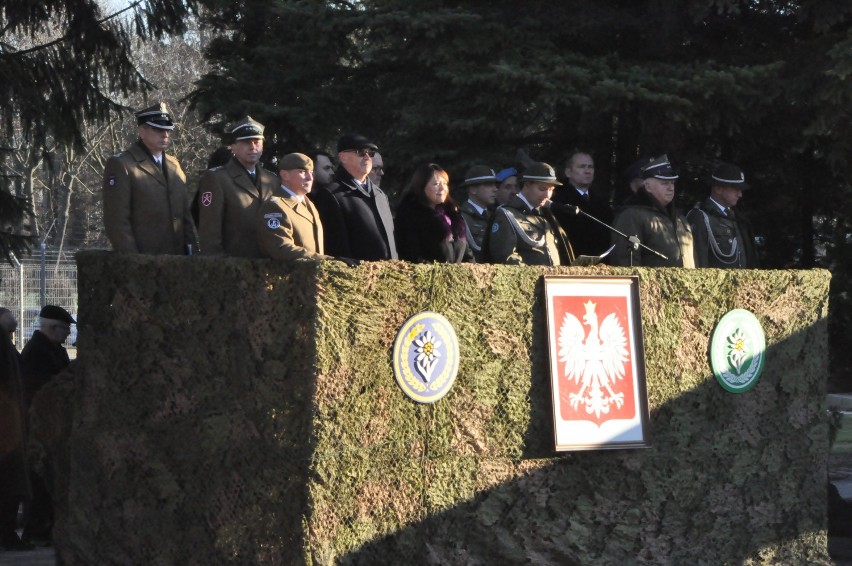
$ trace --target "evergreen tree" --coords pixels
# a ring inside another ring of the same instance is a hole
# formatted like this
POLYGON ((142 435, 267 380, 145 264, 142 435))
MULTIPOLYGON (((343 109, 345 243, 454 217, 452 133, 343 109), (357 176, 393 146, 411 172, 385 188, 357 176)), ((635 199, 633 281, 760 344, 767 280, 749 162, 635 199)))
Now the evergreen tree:
MULTIPOLYGON (((105 16, 97 0, 46 0, 39 2, 24 0, 4 0, 0 6, 0 99, 5 102, 0 107, 0 166, 4 165, 11 151, 24 145, 38 152, 50 138, 57 143, 70 143, 82 150, 82 127, 85 122, 103 120, 123 108, 111 98, 116 94, 125 95, 134 90, 144 90, 152 88, 137 71, 130 57, 130 44, 133 37, 160 38, 166 34, 183 32, 184 18, 195 10, 195 0, 137 0, 119 13, 105 16)), ((0 196, 0 251, 8 260, 10 252, 20 253, 27 247, 27 239, 15 228, 29 205, 22 196, 13 190, 15 177, 4 172, 0 196)))

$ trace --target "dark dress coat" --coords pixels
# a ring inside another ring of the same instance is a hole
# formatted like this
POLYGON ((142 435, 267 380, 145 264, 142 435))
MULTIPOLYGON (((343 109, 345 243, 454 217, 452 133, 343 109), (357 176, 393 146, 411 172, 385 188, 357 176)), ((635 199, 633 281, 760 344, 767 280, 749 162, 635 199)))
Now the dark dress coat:
POLYGON ((36 330, 21 352, 22 371, 26 405, 30 406, 33 398, 39 389, 70 364, 69 356, 63 345, 54 343, 44 334, 40 330, 36 330))
MULTIPOLYGON (((632 252, 632 265, 650 267, 680 267, 691 268, 695 267, 692 232, 686 219, 671 202, 664 208, 650 195, 642 188, 619 209, 613 226, 628 236, 637 236, 642 244, 664 255, 666 260, 642 248, 632 252)), ((611 256, 611 264, 618 266, 631 266, 631 245, 619 235, 612 234, 612 243, 616 246, 611 256)))
POLYGON ((332 182, 326 187, 312 190, 308 195, 318 210, 324 231, 325 251, 328 255, 371 261, 398 259, 397 250, 394 235, 394 223, 388 199, 384 192, 367 179, 365 183, 366 190, 358 186, 352 176, 342 166, 337 169, 332 182))
POLYGON ((199 235, 201 251, 204 255, 225 255, 239 257, 258 258, 263 256, 257 241, 256 232, 256 221, 258 212, 263 201, 269 198, 280 184, 277 176, 263 169, 260 165, 256 165, 257 185, 252 181, 246 170, 236 158, 232 158, 226 165, 208 170, 201 176, 197 198, 199 202, 199 235))
POLYGON ((165 174, 156 164, 142 142, 138 141, 124 151, 109 158, 106 164, 103 181, 104 224, 107 236, 115 251, 132 253, 185 255, 190 244, 194 251, 198 246, 195 226, 191 214, 185 174, 175 157, 163 153, 165 174))
MULTIPOLYGON (((564 210, 554 210, 554 215, 569 237, 575 254, 580 255, 600 255, 610 247, 611 232, 604 226, 582 215, 576 215, 564 210)), ((607 200, 589 190, 589 199, 585 200, 573 186, 567 184, 561 187, 556 187, 551 199, 554 203, 574 206, 607 224, 612 224, 613 218, 613 212, 607 200)))
POLYGON ((449 263, 458 263, 473 260, 473 255, 467 240, 465 223, 460 213, 454 210, 440 206, 434 209, 422 203, 414 196, 405 197, 397 211, 395 222, 395 235, 399 253, 399 258, 408 261, 422 263, 434 262, 449 263), (451 219, 449 225, 445 218, 451 219))

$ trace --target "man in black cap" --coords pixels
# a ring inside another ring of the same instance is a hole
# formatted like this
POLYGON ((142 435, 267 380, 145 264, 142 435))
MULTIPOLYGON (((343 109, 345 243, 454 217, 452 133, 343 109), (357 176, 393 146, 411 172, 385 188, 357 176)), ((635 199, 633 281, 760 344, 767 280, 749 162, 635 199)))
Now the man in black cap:
POLYGON ((467 241, 477 262, 485 261, 483 246, 484 239, 490 224, 491 208, 496 203, 497 179, 493 170, 487 166, 477 165, 470 168, 465 175, 465 180, 459 187, 468 187, 468 199, 460 206, 459 210, 465 222, 467 241))
POLYGON ((174 126, 166 103, 160 103, 136 113, 139 139, 125 151, 108 158, 103 179, 104 224, 107 236, 115 251, 132 253, 185 255, 193 253, 197 248, 197 236, 191 215, 185 174, 176 158, 166 153, 174 126))
POLYGON ((326 254, 336 256, 370 261, 398 259, 393 229, 393 219, 388 199, 384 192, 369 180, 369 173, 372 167, 372 159, 378 147, 360 134, 346 134, 338 140, 337 148, 340 165, 331 184, 323 189, 314 190, 309 195, 319 212, 324 230, 326 254))
POLYGON ((228 129, 228 141, 233 155, 226 165, 208 170, 201 176, 197 197, 199 204, 199 236, 202 253, 206 255, 222 255, 255 258, 263 256, 257 242, 255 226, 258 211, 262 202, 271 196, 279 183, 276 175, 260 167, 260 159, 263 152, 264 136, 264 126, 247 115, 228 129))
POLYGON ((692 228, 694 238, 696 267, 729 268, 758 268, 758 260, 753 234, 750 224, 743 216, 734 210, 744 191, 749 188, 741 169, 736 165, 717 161, 713 168, 711 176, 711 194, 703 203, 698 203, 686 214, 692 228))
POLYGON ((658 267, 695 267, 692 234, 686 219, 672 204, 675 193, 675 181, 679 178, 665 154, 652 160, 642 169, 643 185, 624 205, 615 219, 614 227, 629 236, 636 236, 642 244, 662 254, 664 258, 641 247, 636 247, 618 234, 612 234, 612 243, 616 245, 611 261, 612 265, 658 267))
MULTIPOLYGON (((71 330, 70 326, 77 323, 69 312, 59 306, 45 305, 39 313, 39 329, 35 331, 21 353, 21 364, 26 406, 29 411, 35 394, 57 374, 70 365, 68 353, 62 345, 68 337, 71 330)), ((30 473, 32 499, 28 506, 26 523, 23 535, 25 541, 50 541, 53 522, 53 503, 48 486, 52 480, 52 474, 48 462, 42 474, 30 473)))
POLYGON ((548 163, 532 163, 521 176, 522 189, 508 204, 498 208, 495 212, 489 236, 489 253, 491 260, 497 263, 532 265, 570 265, 575 259, 571 243, 551 212, 549 206, 554 187, 562 185, 556 178, 554 169, 548 163))
POLYGON ((552 198, 553 204, 569 206, 554 207, 554 214, 562 227, 569 235, 575 253, 579 255, 600 255, 610 247, 610 230, 585 216, 579 215, 572 211, 572 207, 576 207, 603 222, 611 224, 614 215, 608 201, 591 192, 591 186, 594 180, 594 162, 591 153, 575 148, 568 157, 564 171, 567 184, 555 190, 552 198))

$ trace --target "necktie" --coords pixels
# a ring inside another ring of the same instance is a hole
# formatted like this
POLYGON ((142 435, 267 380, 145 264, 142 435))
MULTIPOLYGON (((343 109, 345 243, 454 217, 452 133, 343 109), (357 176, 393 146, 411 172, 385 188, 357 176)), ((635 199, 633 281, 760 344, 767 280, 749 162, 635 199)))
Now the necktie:
POLYGON ((725 212, 728 218, 735 219, 735 214, 732 208, 727 208, 726 207, 725 212))
POLYGON ((581 199, 584 203, 588 203, 590 199, 590 196, 588 192, 586 192, 582 194, 581 199))
POLYGON ((253 184, 256 186, 257 183, 256 180, 257 175, 255 170, 255 172, 248 172, 248 175, 253 184))

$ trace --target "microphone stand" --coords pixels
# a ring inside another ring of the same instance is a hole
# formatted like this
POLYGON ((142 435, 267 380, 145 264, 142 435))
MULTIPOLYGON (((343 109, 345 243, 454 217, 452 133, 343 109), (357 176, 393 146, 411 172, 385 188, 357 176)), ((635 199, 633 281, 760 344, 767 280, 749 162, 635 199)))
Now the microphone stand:
POLYGON ((629 236, 621 231, 580 209, 579 206, 557 203, 552 201, 548 201, 547 207, 554 211, 558 211, 562 210, 580 216, 584 216, 605 227, 610 231, 625 239, 630 245, 630 266, 633 267, 633 256, 634 252, 641 248, 648 251, 665 260, 669 259, 667 256, 641 243, 637 236, 629 236))

